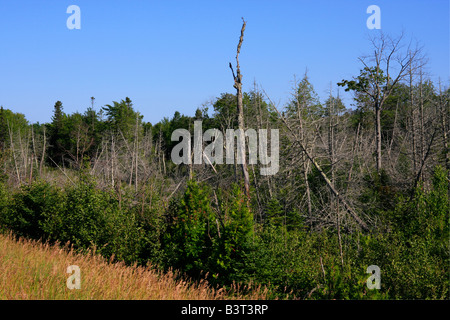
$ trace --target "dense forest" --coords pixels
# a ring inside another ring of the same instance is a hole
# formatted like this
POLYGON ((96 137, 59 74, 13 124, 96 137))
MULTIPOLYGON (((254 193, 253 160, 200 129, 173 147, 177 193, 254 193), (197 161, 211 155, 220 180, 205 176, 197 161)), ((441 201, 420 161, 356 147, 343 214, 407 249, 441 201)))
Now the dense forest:
POLYGON ((307 75, 294 81, 289 102, 282 106, 276 105, 261 87, 255 84, 251 90, 243 93, 238 60, 236 76, 232 67, 236 92, 220 94, 216 99, 187 115, 177 113, 154 124, 146 122, 129 97, 98 108, 92 96, 84 113, 65 113, 63 102, 57 100, 53 107, 53 116, 48 123, 28 123, 26 116, 4 106, 0 110, 0 227, 3 232, 13 231, 15 235, 53 242, 70 243, 79 250, 94 249, 102 256, 129 264, 152 265, 162 270, 177 269, 186 277, 208 280, 212 286, 230 286, 234 283, 267 286, 271 298, 328 299, 449 299, 449 276, 450 88, 426 73, 426 60, 420 49, 398 45, 405 39, 382 36, 372 40, 372 56, 360 57, 361 71, 352 78, 330 86, 329 96, 322 102, 307 75), (182 128, 193 132, 195 120, 202 120, 202 129, 259 128, 279 130, 279 171, 273 175, 261 175, 261 163, 229 164, 175 164, 171 159, 172 148, 179 142, 171 140, 174 130, 182 128), (381 274, 381 288, 370 290, 366 284, 369 275, 366 271, 370 265, 379 266, 381 274), (352 105, 346 107, 339 95, 339 90, 353 93, 352 105))

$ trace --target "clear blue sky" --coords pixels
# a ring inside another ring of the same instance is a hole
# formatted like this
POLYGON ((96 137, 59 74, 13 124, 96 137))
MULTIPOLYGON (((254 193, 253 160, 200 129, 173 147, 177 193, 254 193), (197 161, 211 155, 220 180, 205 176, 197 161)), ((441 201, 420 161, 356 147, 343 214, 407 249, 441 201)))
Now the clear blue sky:
MULTIPOLYGON (((371 0, 320 0, 308 1, 304 0, 178 1, 117 0, 0 0, 0 105, 24 114, 30 122, 49 122, 55 101, 62 100, 65 112, 85 111, 90 104, 90 96, 96 97, 95 109, 128 96, 133 100, 135 108, 143 114, 145 120, 154 123, 166 116, 171 117, 176 110, 192 116, 198 106, 224 92, 235 92, 229 62, 235 63, 236 46, 239 38, 242 16, 248 22, 240 58, 245 91, 250 90, 254 80, 264 88, 273 100, 283 105, 288 99, 294 75, 301 77, 307 68, 312 83, 320 96, 325 97, 331 81, 336 91, 336 82, 356 75, 361 67, 356 57, 371 51, 367 36, 376 30, 366 29, 367 7, 373 3, 381 8, 381 28, 386 34, 398 35, 402 30, 422 43, 429 58, 428 71, 436 82, 439 76, 445 84, 449 84, 449 0, 403 0, 393 1, 371 0), (67 9, 73 3, 81 8, 81 30, 70 30, 66 27, 67 9)), ((351 102, 348 97, 345 102, 349 106, 351 102)))

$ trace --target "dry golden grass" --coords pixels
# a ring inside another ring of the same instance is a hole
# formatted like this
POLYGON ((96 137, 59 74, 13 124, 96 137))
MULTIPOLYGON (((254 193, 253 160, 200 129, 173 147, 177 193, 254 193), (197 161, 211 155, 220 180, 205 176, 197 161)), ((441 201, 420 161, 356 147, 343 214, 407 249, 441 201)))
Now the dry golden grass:
POLYGON ((17 241, 10 236, 0 234, 0 299, 66 300, 70 299, 91 300, 160 300, 189 300, 236 299, 266 299, 266 291, 259 287, 253 288, 250 293, 244 296, 238 293, 231 296, 223 289, 216 290, 209 287, 206 281, 198 283, 176 280, 173 273, 163 273, 154 269, 134 266, 130 267, 120 263, 110 263, 103 258, 90 254, 78 254, 66 248, 54 245, 43 244, 39 242, 21 239, 17 241), (70 265, 79 266, 81 273, 81 289, 67 289, 66 281, 71 275, 65 272, 70 265))

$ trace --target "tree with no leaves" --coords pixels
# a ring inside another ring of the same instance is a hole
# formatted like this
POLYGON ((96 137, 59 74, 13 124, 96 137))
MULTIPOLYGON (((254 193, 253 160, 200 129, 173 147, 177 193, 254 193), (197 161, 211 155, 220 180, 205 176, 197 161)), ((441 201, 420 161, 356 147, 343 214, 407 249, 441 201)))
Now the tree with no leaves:
MULTIPOLYGON (((246 25, 246 21, 242 17, 243 23, 241 30, 241 34, 237 48, 236 63, 236 76, 230 61, 229 66, 232 72, 234 80, 234 87, 237 91, 237 96, 238 126, 242 133, 245 129, 244 120, 244 110, 242 94, 242 75, 240 71, 239 56, 241 48, 243 41, 244 33, 246 25)), ((245 143, 243 144, 238 143, 239 152, 242 160, 242 170, 244 177, 244 181, 245 191, 248 201, 250 198, 250 179, 249 177, 245 154, 245 143)))

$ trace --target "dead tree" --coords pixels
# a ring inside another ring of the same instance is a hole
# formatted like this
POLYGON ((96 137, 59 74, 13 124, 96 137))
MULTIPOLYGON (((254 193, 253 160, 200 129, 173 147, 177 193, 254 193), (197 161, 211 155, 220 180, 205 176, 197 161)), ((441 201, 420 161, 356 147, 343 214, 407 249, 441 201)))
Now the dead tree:
MULTIPOLYGON (((241 34, 237 48, 236 63, 236 74, 235 76, 231 61, 229 64, 234 80, 234 87, 237 91, 237 103, 238 123, 239 129, 243 135, 245 129, 244 120, 244 111, 242 93, 242 75, 240 71, 239 56, 241 48, 243 41, 244 33, 246 25, 246 22, 242 17, 243 23, 241 30, 241 34)), ((245 147, 245 143, 238 143, 238 151, 243 164, 241 164, 244 180, 245 192, 248 200, 250 200, 250 181, 249 177, 247 164, 246 159, 245 147)), ((245 142, 245 137, 242 137, 244 140, 245 142)))
POLYGON ((338 191, 335 187, 333 183, 322 169, 316 160, 308 150, 304 144, 304 143, 297 133, 292 127, 286 120, 286 119, 280 112, 276 107, 274 103, 270 99, 267 93, 266 95, 272 106, 278 114, 279 118, 283 123, 291 134, 300 147, 301 150, 307 158, 312 164, 319 173, 334 196, 343 206, 345 209, 352 217, 363 230, 368 231, 369 229, 367 225, 359 216, 355 211, 338 191))

